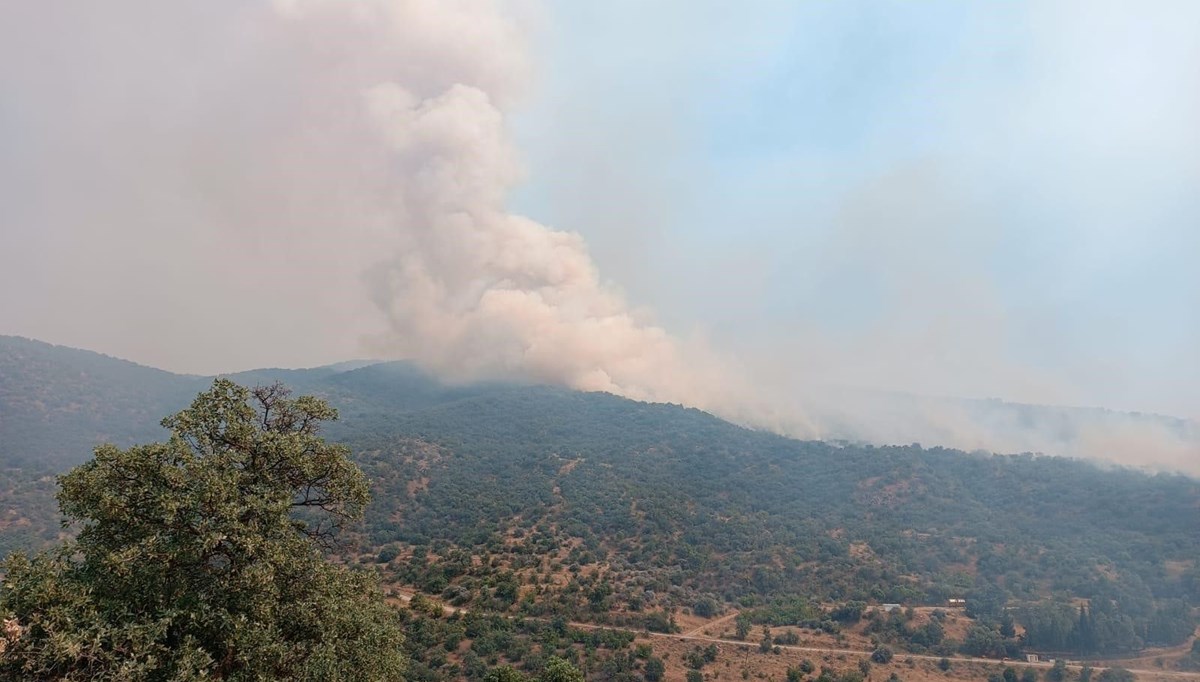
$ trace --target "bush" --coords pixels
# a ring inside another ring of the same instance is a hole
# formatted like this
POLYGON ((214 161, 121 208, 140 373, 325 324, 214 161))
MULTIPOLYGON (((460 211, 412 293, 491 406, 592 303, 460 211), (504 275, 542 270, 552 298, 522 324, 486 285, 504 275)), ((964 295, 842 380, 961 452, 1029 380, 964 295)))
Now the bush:
POLYGON ((1113 667, 1105 670, 1098 675, 1096 679, 1100 682, 1134 682, 1135 676, 1129 671, 1120 667, 1113 667))
POLYGON ((874 650, 871 655, 871 660, 877 663, 886 664, 891 662, 894 656, 893 652, 889 647, 881 646, 874 650))

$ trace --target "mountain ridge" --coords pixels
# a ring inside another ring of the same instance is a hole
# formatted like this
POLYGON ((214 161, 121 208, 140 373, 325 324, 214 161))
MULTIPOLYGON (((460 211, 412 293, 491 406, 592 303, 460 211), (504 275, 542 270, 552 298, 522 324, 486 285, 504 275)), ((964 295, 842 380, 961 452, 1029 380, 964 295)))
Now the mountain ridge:
MULTIPOLYGON (((548 386, 504 383, 449 385, 407 363, 392 362, 347 369, 259 370, 228 375, 249 384, 284 379, 295 392, 317 394, 339 409, 341 418, 326 429, 326 438, 345 444, 371 480, 373 501, 346 551, 347 560, 379 560, 385 579, 452 600, 516 614, 586 618, 614 624, 631 624, 706 600, 749 608, 813 614, 813 610, 780 606, 800 597, 836 604, 880 602, 935 605, 965 594, 981 605, 976 616, 1002 640, 1003 603, 1010 602, 1060 614, 1078 599, 1104 606, 1096 616, 1113 626, 1104 646, 1125 653, 1151 642, 1176 644, 1200 598, 1200 479, 1101 466, 1075 459, 1028 454, 996 455, 934 447, 803 441, 736 425, 697 409, 548 386)), ((29 341, 0 342, 0 479, 0 552, 39 546, 60 536, 51 475, 84 460, 97 438, 109 437, 120 445, 163 438, 157 421, 185 406, 208 382, 29 341)), ((1030 611, 1035 630, 1045 613, 1030 611)))

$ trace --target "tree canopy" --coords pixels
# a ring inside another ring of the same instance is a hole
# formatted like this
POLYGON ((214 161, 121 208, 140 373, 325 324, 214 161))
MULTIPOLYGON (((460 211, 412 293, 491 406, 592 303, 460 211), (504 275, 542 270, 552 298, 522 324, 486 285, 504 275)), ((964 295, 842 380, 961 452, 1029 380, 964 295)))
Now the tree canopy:
POLYGON ((367 480, 343 447, 325 442, 318 434, 320 423, 336 419, 336 411, 316 397, 292 397, 280 385, 250 389, 220 378, 188 408, 162 421, 171 434, 169 441, 120 449, 110 445, 98 448, 93 459, 60 478, 59 504, 64 517, 80 526, 77 538, 51 552, 32 557, 16 553, 6 562, 0 609, 7 619, 0 656, 0 674, 9 679, 128 680, 174 680, 209 679, 394 680, 403 677, 402 637, 398 617, 383 601, 371 577, 327 562, 321 553, 344 523, 359 519, 368 500, 367 480))

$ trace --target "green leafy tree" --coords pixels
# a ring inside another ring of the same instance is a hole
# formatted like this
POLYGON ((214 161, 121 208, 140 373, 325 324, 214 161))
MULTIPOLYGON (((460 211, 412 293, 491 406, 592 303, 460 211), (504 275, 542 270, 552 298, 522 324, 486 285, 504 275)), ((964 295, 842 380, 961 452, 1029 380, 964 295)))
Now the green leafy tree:
POLYGON ((484 682, 529 682, 529 677, 510 665, 503 665, 489 670, 484 677, 484 682))
POLYGON ((660 657, 652 656, 645 660, 643 672, 643 676, 646 682, 659 682, 663 677, 665 673, 665 663, 660 657))
POLYGON ((718 603, 711 597, 705 596, 698 600, 693 607, 693 613, 702 618, 710 618, 716 615, 719 609, 718 603))
POLYGON ((735 620, 736 639, 745 640, 751 630, 751 620, 746 614, 739 614, 735 620))
POLYGON ((6 562, 0 609, 14 626, 0 661, 0 675, 7 679, 120 680, 394 680, 403 677, 402 637, 397 614, 385 605, 371 577, 326 562, 320 550, 332 546, 337 529, 359 518, 368 499, 367 481, 340 446, 327 443, 317 435, 320 423, 336 418, 336 411, 314 397, 293 398, 279 385, 251 390, 219 379, 188 408, 162 422, 172 432, 169 441, 123 449, 99 446, 93 459, 60 478, 59 506, 66 519, 79 525, 78 537, 54 552, 33 557, 15 554, 6 562))
POLYGON ((1132 682, 1136 679, 1132 672, 1120 667, 1105 668, 1096 678, 1099 682, 1132 682))
POLYGON ((585 682, 584 676, 580 669, 568 661, 558 656, 551 656, 548 661, 545 668, 538 678, 540 682, 585 682))

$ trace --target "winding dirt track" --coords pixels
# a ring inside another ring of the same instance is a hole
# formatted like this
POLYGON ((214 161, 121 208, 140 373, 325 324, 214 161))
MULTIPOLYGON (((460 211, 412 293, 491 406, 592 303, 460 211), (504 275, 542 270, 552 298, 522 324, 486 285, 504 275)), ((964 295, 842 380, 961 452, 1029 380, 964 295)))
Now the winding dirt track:
POLYGON ((702 624, 684 633, 683 636, 694 636, 701 635, 703 630, 716 626, 720 626, 727 622, 736 618, 741 613, 735 610, 719 618, 702 624))
MULTIPOLYGON (((571 627, 588 630, 615 630, 644 637, 713 643, 729 646, 758 649, 759 644, 750 642, 713 637, 696 633, 736 617, 736 611, 721 618, 704 624, 685 633, 679 634, 649 632, 627 628, 587 623, 574 622, 568 623, 571 627)), ((797 645, 778 645, 781 650, 818 654, 838 654, 862 657, 869 657, 872 652, 867 650, 801 646, 797 645)), ((1007 662, 995 659, 959 656, 949 659, 955 662, 967 662, 994 665, 1013 663, 1026 667, 1051 668, 1054 662, 1043 661, 1035 662, 1013 661, 1007 662)), ((1147 669, 1125 668, 1136 674, 1183 680, 1200 680, 1200 672, 1188 672, 1147 669)), ((896 656, 934 662, 940 661, 943 657, 899 652, 896 656)), ((405 604, 411 599, 413 592, 397 591, 394 597, 405 604)), ((467 612, 463 609, 442 604, 443 611, 447 614, 467 612)), ((1066 664, 1068 670, 1082 670, 1082 664, 1066 664)), ((1107 668, 1103 665, 1094 664, 1093 669, 1098 672, 1107 668)), ((526 620, 541 620, 533 617, 526 620)))

